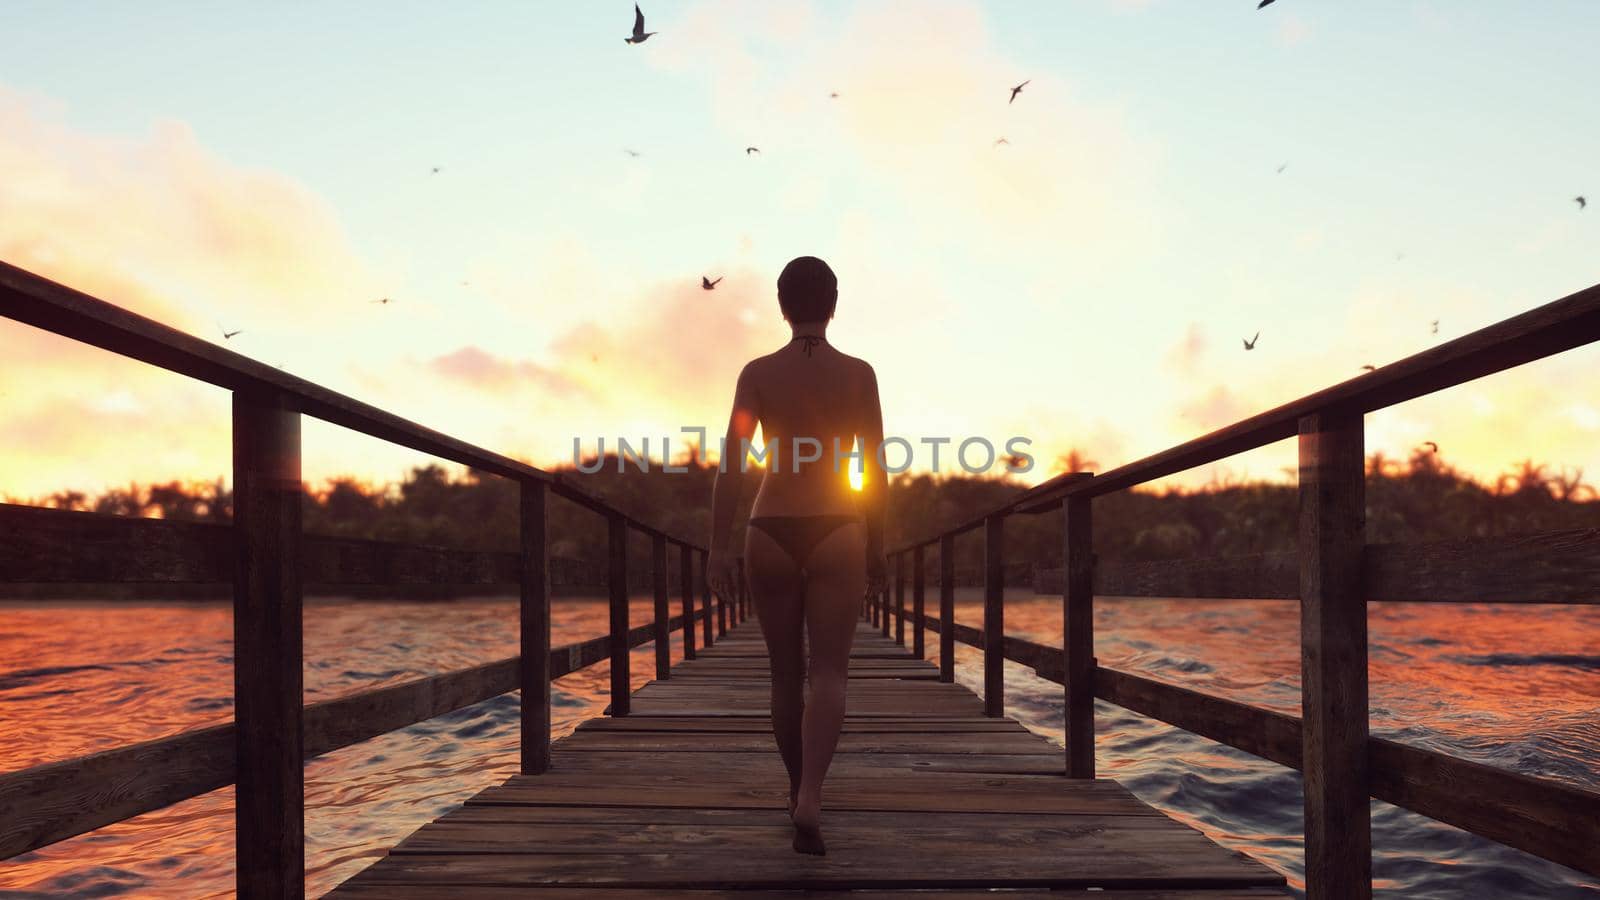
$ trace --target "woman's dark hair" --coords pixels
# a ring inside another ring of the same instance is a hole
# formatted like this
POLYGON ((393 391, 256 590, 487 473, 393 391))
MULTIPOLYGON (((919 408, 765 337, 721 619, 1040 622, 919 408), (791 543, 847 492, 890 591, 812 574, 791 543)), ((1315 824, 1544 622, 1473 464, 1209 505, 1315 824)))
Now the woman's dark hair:
POLYGON ((838 294, 836 276, 829 266, 818 257, 804 256, 794 259, 785 266, 777 281, 779 305, 786 319, 795 324, 818 322, 825 322, 833 316, 838 294))

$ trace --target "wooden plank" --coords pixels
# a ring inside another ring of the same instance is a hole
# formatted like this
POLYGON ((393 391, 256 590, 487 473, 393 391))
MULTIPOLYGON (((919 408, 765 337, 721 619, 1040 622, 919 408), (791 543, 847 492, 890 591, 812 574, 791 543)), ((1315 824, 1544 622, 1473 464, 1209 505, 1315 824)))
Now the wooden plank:
POLYGON ((1315 412, 1299 420, 1299 522, 1302 676, 1303 778, 1304 792, 1307 899, 1371 897, 1370 803, 1367 776, 1368 699, 1367 684, 1367 614, 1362 582, 1365 509, 1363 420, 1359 412, 1315 412))
POLYGON ((656 679, 669 679, 671 672, 671 652, 670 633, 668 629, 670 614, 669 610, 668 565, 666 538, 656 534, 652 539, 652 568, 654 592, 654 604, 653 615, 656 679))
MULTIPOLYGON (((1023 754, 1045 756, 1059 762, 1060 750, 1030 734, 1012 733, 961 733, 941 735, 936 746, 931 745, 928 733, 854 732, 847 729, 841 737, 836 753, 920 753, 997 755, 1002 754, 1023 754)), ((560 746, 598 750, 643 751, 662 753, 715 750, 721 752, 769 752, 774 748, 771 733, 751 732, 721 732, 687 733, 648 732, 627 734, 583 732, 566 737, 560 746)))
POLYGON ((1070 495, 1063 504, 1063 553, 1065 577, 1063 588, 1063 646, 1062 655, 1064 702, 1065 768, 1069 777, 1095 778, 1094 690, 1093 573, 1091 499, 1070 495))
POLYGON ((1368 544, 1363 560, 1365 592, 1368 600, 1397 601, 1503 603, 1600 603, 1600 527, 1410 544, 1368 544))
MULTIPOLYGON (((771 725, 758 717, 720 716, 688 717, 670 717, 637 715, 624 718, 604 718, 590 719, 579 725, 577 730, 582 733, 651 732, 685 733, 706 732, 771 734, 771 725)), ((845 733, 921 733, 946 735, 970 733, 984 733, 1033 734, 1017 722, 1007 719, 996 720, 988 717, 950 718, 927 716, 908 717, 890 716, 847 716, 843 726, 845 733)))
POLYGON ((1299 599, 1300 594, 1298 553, 1288 552, 1237 556, 1143 562, 1116 562, 1096 565, 1093 576, 1093 592, 1099 596, 1143 597, 1287 599, 1299 599))
POLYGON ((702 606, 707 613, 703 621, 703 646, 708 649, 714 645, 712 606, 712 594, 707 573, 709 554, 704 549, 700 553, 700 574, 702 606))
MULTIPOLYGON (((869 895, 859 891, 799 890, 780 889, 754 890, 741 888, 733 890, 695 889, 671 889, 655 895, 684 900, 806 900, 810 898, 836 898, 842 900, 995 900, 996 893, 985 890, 873 890, 869 895)), ((1165 889, 1115 889, 1097 892, 1095 896, 1110 900, 1259 900, 1285 897, 1284 892, 1275 888, 1235 888, 1231 889, 1169 888, 1165 889)), ((436 900, 439 888, 432 886, 385 884, 369 885, 345 884, 325 897, 357 900, 436 900)), ((640 891, 630 888, 541 886, 537 895, 540 900, 641 900, 640 891)), ((528 888, 519 886, 452 885, 449 892, 453 900, 527 900, 528 888)), ((1040 890, 1007 890, 1001 897, 1005 900, 1062 900, 1062 891, 1040 890)))
POLYGON ((551 630, 550 591, 546 506, 547 488, 542 482, 524 480, 519 485, 519 497, 521 582, 519 600, 519 642, 520 736, 519 740, 520 772, 529 775, 541 773, 549 767, 551 735, 551 679, 550 652, 551 630))
POLYGON ((232 581, 237 566, 233 530, 230 526, 166 520, 128 518, 0 503, 0 583, 80 583, 109 582, 182 583, 226 583, 232 581))
POLYGON ((1096 666, 1093 681, 1096 696, 1114 704, 1280 764, 1299 769, 1302 764, 1301 723, 1294 717, 1120 671, 1096 666))
POLYGON ((894 613, 895 617, 895 642, 903 646, 906 638, 906 554, 902 553, 895 556, 895 568, 894 581, 895 603, 894 613))
POLYGON ((302 603, 300 568, 302 497, 300 416, 284 396, 235 393, 233 400, 234 525, 237 560, 233 607, 236 876, 238 895, 248 898, 298 898, 304 895, 302 603))

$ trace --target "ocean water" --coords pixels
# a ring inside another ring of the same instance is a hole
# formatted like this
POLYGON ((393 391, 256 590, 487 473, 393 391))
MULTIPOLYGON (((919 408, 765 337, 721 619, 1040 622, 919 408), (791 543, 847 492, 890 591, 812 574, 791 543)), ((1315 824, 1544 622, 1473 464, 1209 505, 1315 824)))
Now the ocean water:
MULTIPOLYGON (((1372 733, 1498 766, 1594 788, 1600 785, 1600 607, 1373 604, 1369 613, 1372 733)), ((231 614, 226 604, 42 603, 0 605, 0 771, 11 771, 224 721, 231 716, 231 614)), ((368 864, 399 838, 516 769, 518 709, 510 694, 319 758, 306 769, 308 889, 315 897, 368 864)), ((1103 703, 1097 707, 1098 768, 1159 808, 1283 872, 1298 887, 1302 868, 1300 782, 1292 771, 1103 703)), ((1097 655, 1103 664, 1284 712, 1298 712, 1298 626, 1296 604, 1277 601, 1103 600, 1096 605, 1097 655)), ((232 894, 232 791, 225 788, 0 864, 0 897, 214 897, 232 894)), ((509 656, 517 649, 515 602, 509 598, 435 603, 312 600, 305 611, 306 700, 310 702, 509 656)), ((1597 880, 1381 803, 1373 802, 1377 894, 1391 898, 1556 898, 1600 896, 1597 880)), ((1008 663, 1007 710, 1034 731, 1061 740, 1061 688, 1008 663)), ((556 682, 553 716, 559 736, 604 709, 610 674, 604 662, 556 682)), ((1007 633, 1059 645, 1060 599, 1016 593, 1006 602, 1007 633)), ((605 633, 605 604, 562 597, 554 606, 553 640, 557 645, 605 633)), ((957 680, 981 691, 981 654, 957 646, 957 680)), ((653 674, 653 646, 644 645, 631 658, 635 687, 653 674)), ((958 593, 957 621, 981 622, 978 591, 958 593)), ((633 601, 632 621, 648 621, 650 601, 633 601)))

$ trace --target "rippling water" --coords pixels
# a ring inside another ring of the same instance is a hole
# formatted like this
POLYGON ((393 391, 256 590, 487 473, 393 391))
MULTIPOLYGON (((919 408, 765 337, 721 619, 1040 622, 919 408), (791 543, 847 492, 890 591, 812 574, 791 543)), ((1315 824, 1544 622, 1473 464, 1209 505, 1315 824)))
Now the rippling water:
MULTIPOLYGON (((1374 604, 1370 611, 1372 732, 1515 771, 1600 787, 1600 607, 1374 604)), ((63 759, 225 720, 231 715, 231 614, 226 605, 8 604, 0 633, 0 772, 63 759)), ((518 707, 512 694, 321 757, 306 767, 308 881, 313 897, 362 868, 396 840, 516 768, 518 707)), ((1289 770, 1102 703, 1097 708, 1099 767, 1144 799, 1298 880, 1302 864, 1299 777, 1289 770)), ((1270 601, 1103 600, 1097 603, 1097 655, 1102 663, 1284 712, 1298 713, 1298 625, 1296 604, 1270 601)), ((232 893, 232 793, 223 789, 0 864, 0 897, 215 897, 232 893)), ((306 700, 313 701, 504 657, 516 652, 515 603, 508 599, 445 603, 309 602, 305 612, 306 700)), ((1596 880, 1383 804, 1374 803, 1374 865, 1379 895, 1398 898, 1600 897, 1596 880)), ((1008 711, 1039 733, 1061 738, 1061 688, 1008 664, 1008 711)), ((553 715, 559 735, 599 712, 606 702, 609 668, 603 663, 557 681, 553 715)), ((1058 598, 1018 598, 1007 603, 1007 632, 1057 645, 1061 637, 1058 598)), ((604 604, 558 599, 552 631, 556 644, 592 637, 607 629, 604 604)), ((981 691, 981 656, 964 646, 957 651, 958 681, 981 691)), ((973 625, 982 620, 977 593, 962 591, 957 619, 973 625)), ((633 652, 635 685, 653 673, 653 648, 647 644, 633 652)), ((647 621, 650 602, 637 598, 632 621, 647 621)))

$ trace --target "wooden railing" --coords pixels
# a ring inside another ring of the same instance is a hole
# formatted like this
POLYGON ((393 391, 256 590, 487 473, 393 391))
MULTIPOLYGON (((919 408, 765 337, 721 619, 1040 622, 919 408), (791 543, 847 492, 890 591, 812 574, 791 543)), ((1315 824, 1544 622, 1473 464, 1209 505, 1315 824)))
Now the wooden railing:
POLYGON ((1514 773, 1368 735, 1366 604, 1368 600, 1586 604, 1600 603, 1600 528, 1413 544, 1365 544, 1363 414, 1600 340, 1599 285, 1098 476, 1073 472, 1052 479, 971 520, 893 550, 894 591, 872 599, 867 616, 889 635, 891 621, 904 641, 906 556, 911 556, 913 652, 923 656, 923 629, 939 633, 941 678, 953 681, 955 640, 983 649, 986 710, 997 717, 1003 710, 1003 661, 1017 661, 1064 687, 1066 773, 1074 778, 1095 776, 1093 705, 1096 697, 1298 770, 1304 779, 1305 876, 1309 898, 1361 898, 1371 896, 1369 797, 1382 800, 1592 875, 1600 876, 1600 792, 1514 773), (1182 598, 1281 598, 1301 601, 1302 715, 1297 718, 1097 665, 1092 642, 1095 595, 1182 598), (1298 435, 1299 471, 1299 552, 1137 563, 1100 562, 1092 553, 1092 499, 1298 435), (1056 648, 1004 635, 1004 523, 1010 515, 1062 515, 1063 645, 1056 648), (954 538, 983 528, 986 570, 982 629, 954 622, 954 538), (924 613, 924 549, 939 547, 940 593, 937 616, 924 613))
POLYGON ((303 761, 514 690, 521 693, 520 770, 533 775, 550 767, 551 680, 609 659, 612 715, 629 711, 629 650, 654 641, 657 678, 669 677, 669 634, 682 629, 685 657, 694 657, 697 621, 706 647, 749 612, 746 594, 711 603, 704 546, 629 515, 567 479, 444 435, 1 262, 0 315, 227 389, 233 393, 234 512, 232 525, 127 518, 0 504, 0 582, 232 583, 233 587, 235 721, 0 775, 0 860, 235 783, 237 883, 241 898, 296 898, 304 896, 303 761), (514 481, 520 490, 520 528, 517 552, 462 550, 301 534, 301 415, 307 415, 514 481), (301 621, 303 585, 416 584, 501 584, 519 590, 520 653, 515 657, 303 706, 301 621), (551 494, 590 509, 608 521, 609 634, 555 649, 550 646, 549 540, 545 508, 551 494), (653 622, 629 627, 626 553, 630 529, 651 540, 654 596, 653 622), (682 613, 669 617, 671 546, 676 546, 682 613))

